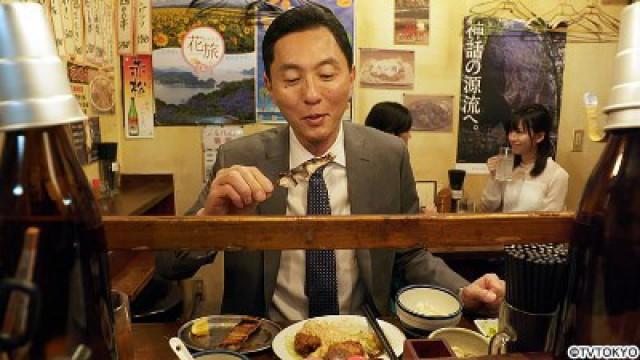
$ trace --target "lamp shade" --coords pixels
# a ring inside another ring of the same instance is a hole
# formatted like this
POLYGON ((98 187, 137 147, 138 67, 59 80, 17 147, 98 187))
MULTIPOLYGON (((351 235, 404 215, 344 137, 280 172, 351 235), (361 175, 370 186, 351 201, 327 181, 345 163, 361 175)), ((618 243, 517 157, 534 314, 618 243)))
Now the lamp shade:
POLYGON ((7 131, 38 127, 43 127, 86 120, 86 116, 82 111, 76 99, 71 92, 65 65, 57 54, 50 23, 46 16, 42 5, 35 3, 13 2, 15 3, 0 3, 0 131, 7 131))
POLYGON ((609 99, 609 105, 603 110, 608 116, 606 129, 640 127, 640 1, 626 7, 621 14, 621 23, 617 54, 614 61, 614 70, 613 83, 609 99))

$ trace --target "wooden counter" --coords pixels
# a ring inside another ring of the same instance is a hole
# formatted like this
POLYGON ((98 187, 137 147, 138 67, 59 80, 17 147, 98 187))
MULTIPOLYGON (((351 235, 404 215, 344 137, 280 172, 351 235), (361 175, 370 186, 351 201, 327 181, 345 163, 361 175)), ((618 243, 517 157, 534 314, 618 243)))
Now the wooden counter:
MULTIPOLYGON (((114 197, 98 199, 98 204, 103 216, 126 215, 175 215, 174 202, 174 192, 172 175, 137 175, 123 174, 119 191, 114 197)), ((133 301, 151 279, 155 270, 155 259, 152 251, 133 251, 129 249, 109 250, 110 272, 112 287, 127 294, 133 301)))

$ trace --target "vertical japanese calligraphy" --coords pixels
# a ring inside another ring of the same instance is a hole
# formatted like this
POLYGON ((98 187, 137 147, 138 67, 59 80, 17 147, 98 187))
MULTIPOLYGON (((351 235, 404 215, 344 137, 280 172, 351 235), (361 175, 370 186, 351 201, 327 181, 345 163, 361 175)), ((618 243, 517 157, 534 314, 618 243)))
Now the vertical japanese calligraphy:
POLYGON ((506 143, 506 128, 510 120, 512 111, 523 106, 536 103, 546 106, 554 115, 554 124, 551 139, 555 144, 559 119, 566 38, 562 33, 549 33, 539 34, 528 31, 525 23, 521 21, 482 17, 466 17, 463 34, 463 54, 460 103, 457 161, 457 167, 472 173, 486 173, 486 160, 497 153, 498 147, 506 143))
POLYGON ((64 30, 62 20, 62 0, 51 0, 50 7, 50 12, 52 21, 52 25, 54 32, 55 41, 59 55, 63 58, 66 54, 66 51, 64 41, 64 30))
POLYGON ((138 55, 150 55, 152 51, 152 35, 151 12, 151 0, 136 0, 136 13, 135 46, 135 53, 138 55))
POLYGON ((73 57, 75 61, 83 61, 85 54, 85 45, 84 12, 84 8, 82 0, 70 0, 71 10, 72 33, 73 43, 73 53, 75 56, 73 57))
POLYGON ((133 16, 134 12, 134 5, 131 0, 118 0, 116 25, 117 23, 117 47, 119 55, 133 55, 134 51, 134 43, 133 39, 134 29, 134 20, 133 16))
POLYGON ((122 63, 123 85, 123 96, 125 127, 125 133, 128 138, 146 138, 153 137, 154 133, 153 120, 153 102, 154 100, 151 87, 152 83, 152 64, 150 55, 139 55, 135 56, 124 56, 122 63))

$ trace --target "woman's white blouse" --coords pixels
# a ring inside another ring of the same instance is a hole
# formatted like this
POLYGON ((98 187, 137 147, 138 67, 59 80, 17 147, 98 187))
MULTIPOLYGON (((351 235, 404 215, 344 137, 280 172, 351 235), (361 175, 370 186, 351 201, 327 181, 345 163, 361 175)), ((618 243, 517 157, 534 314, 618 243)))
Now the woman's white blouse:
POLYGON ((514 169, 512 181, 504 182, 497 182, 494 177, 490 177, 482 195, 482 205, 485 211, 498 211, 509 212, 532 211, 561 211, 566 209, 565 201, 568 188, 568 173, 552 159, 548 158, 546 169, 540 175, 533 177, 529 174, 534 164, 520 165, 514 169))

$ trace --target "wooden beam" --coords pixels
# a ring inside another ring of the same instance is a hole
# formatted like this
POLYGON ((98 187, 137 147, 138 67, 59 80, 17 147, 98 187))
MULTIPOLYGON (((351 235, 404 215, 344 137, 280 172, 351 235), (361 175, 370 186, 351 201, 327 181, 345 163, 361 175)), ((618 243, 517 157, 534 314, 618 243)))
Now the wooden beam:
POLYGON ((555 213, 446 215, 426 216, 422 215, 404 216, 330 216, 308 217, 278 216, 224 216, 214 217, 178 216, 139 217, 103 216, 109 249, 149 249, 154 250, 177 249, 250 250, 327 248, 406 248, 424 246, 444 249, 451 248, 477 247, 522 243, 552 243, 568 242, 572 232, 574 214, 569 212, 555 213))

